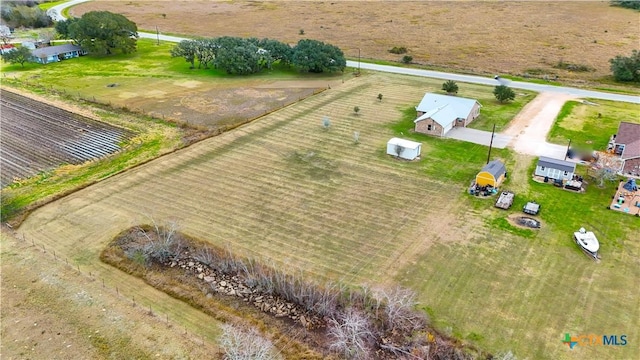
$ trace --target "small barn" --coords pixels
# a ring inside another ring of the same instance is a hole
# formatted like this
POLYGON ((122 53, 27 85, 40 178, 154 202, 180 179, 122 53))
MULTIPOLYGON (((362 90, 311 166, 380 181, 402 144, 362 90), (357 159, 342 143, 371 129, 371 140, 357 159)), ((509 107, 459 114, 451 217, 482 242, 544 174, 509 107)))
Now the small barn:
POLYGON ((415 142, 409 140, 397 138, 393 138, 388 141, 387 146, 387 154, 390 155, 399 157, 408 160, 413 160, 420 156, 421 152, 421 143, 415 142))
POLYGON ((493 160, 484 166, 480 172, 476 176, 476 185, 481 186, 486 186, 499 187, 505 179, 507 174, 505 165, 501 161, 497 160, 493 160))
POLYGON ((536 176, 547 177, 550 179, 567 181, 572 180, 576 169, 576 164, 568 161, 550 158, 541 156, 539 159, 534 173, 536 176))

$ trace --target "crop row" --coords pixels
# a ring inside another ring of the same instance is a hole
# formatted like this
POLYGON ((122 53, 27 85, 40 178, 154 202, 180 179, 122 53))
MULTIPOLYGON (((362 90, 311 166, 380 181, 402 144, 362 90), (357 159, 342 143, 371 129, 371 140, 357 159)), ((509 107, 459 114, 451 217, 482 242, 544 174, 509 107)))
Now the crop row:
POLYGON ((3 90, 0 99, 2 132, 1 136, 2 152, 0 159, 2 170, 1 182, 3 187, 17 179, 25 178, 56 167, 62 164, 78 164, 97 158, 101 158, 118 151, 121 143, 130 137, 132 133, 49 105, 41 102, 3 90))

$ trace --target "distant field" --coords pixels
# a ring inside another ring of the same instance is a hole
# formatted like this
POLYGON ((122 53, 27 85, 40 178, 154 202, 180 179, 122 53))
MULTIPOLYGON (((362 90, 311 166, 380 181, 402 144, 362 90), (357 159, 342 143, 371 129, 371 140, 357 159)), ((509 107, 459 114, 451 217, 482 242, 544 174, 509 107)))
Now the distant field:
POLYGON ((220 71, 200 69, 189 69, 190 65, 181 58, 171 58, 169 51, 176 44, 164 43, 158 45, 152 40, 139 40, 137 53, 108 56, 86 56, 44 65, 33 63, 25 64, 24 68, 19 65, 2 65, 3 81, 29 87, 38 87, 43 91, 56 91, 95 102, 189 124, 196 127, 212 129, 232 127, 297 101, 323 89, 342 82, 343 74, 310 74, 302 75, 290 69, 277 69, 249 77, 241 76, 230 76, 220 71))
POLYGON ((62 164, 80 164, 90 160, 107 156, 120 150, 122 144, 133 134, 129 131, 100 122, 6 91, 1 91, 1 100, 0 107, 2 114, 1 121, 2 129, 1 138, 2 154, 0 158, 0 166, 2 170, 1 182, 3 187, 15 180, 23 179, 57 167, 62 164))
MULTIPOLYGON (((424 79, 386 74, 367 74, 271 114, 255 122, 207 140, 77 192, 37 210, 21 225, 19 232, 89 270, 113 280, 121 276, 99 261, 98 254, 118 232, 145 221, 146 215, 179 221, 185 233, 230 249, 240 255, 256 257, 293 272, 300 271, 313 278, 341 280, 353 284, 403 284, 418 290, 421 304, 443 331, 448 331, 493 353, 511 349, 520 358, 582 359, 607 357, 613 350, 618 358, 630 358, 635 349, 582 348, 569 352, 560 340, 564 333, 626 332, 631 344, 640 341, 637 307, 640 245, 632 241, 632 229, 637 229, 637 218, 604 210, 611 191, 590 188, 585 196, 528 181, 533 158, 494 149, 493 158, 504 158, 511 175, 505 186, 519 192, 512 212, 493 209, 491 201, 466 196, 465 189, 486 160, 487 147, 412 134, 396 126, 405 111, 425 94, 424 79), (539 233, 525 232, 501 221, 508 213, 517 212, 527 198, 543 203, 543 228, 539 233), (595 229, 602 238, 603 263, 597 264, 585 257, 571 240, 571 232, 581 225, 595 229), (386 140, 397 135, 420 140, 423 144, 422 158, 416 162, 399 161, 385 154, 386 140), (322 118, 329 117, 332 126, 327 130, 322 127, 322 118), (360 144, 354 144, 353 131, 360 132, 360 144), (362 108, 358 116, 353 113, 354 105, 362 108)), ((121 279, 124 290, 135 293, 135 286, 121 279)), ((150 300, 161 298, 144 290, 150 300)))
POLYGON ((636 104, 615 102, 595 99, 588 99, 592 104, 575 101, 571 101, 565 104, 548 136, 549 141, 562 144, 570 139, 575 146, 600 150, 605 150, 611 135, 615 134, 621 121, 636 123, 640 123, 640 105, 636 104))
POLYGON ((348 57, 398 61, 404 56, 387 52, 394 47, 406 47, 414 62, 433 65, 457 71, 467 71, 491 75, 495 73, 521 75, 528 73, 538 77, 558 75, 562 81, 578 82, 598 80, 611 74, 608 60, 618 55, 630 56, 632 50, 638 49, 639 33, 631 30, 638 24, 638 11, 610 6, 608 1, 484 1, 480 2, 460 1, 283 1, 279 2, 239 1, 228 2, 196 1, 136 1, 118 2, 103 0, 82 4, 71 9, 70 14, 76 16, 91 10, 101 9, 121 13, 137 23, 138 28, 165 33, 211 36, 269 37, 292 43, 306 37, 324 41, 340 46, 348 57), (558 68, 559 63, 587 66, 595 71, 573 72, 558 68))

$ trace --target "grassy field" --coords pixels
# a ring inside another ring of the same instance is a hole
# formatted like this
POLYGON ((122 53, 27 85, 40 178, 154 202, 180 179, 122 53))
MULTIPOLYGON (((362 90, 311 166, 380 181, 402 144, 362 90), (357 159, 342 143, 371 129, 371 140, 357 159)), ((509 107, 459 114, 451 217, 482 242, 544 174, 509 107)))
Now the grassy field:
MULTIPOLYGON (((57 253, 57 260, 51 252, 13 235, 11 231, 3 228, 0 234, 0 254, 2 275, 2 291, 0 295, 2 306, 0 329, 2 337, 2 357, 9 359, 41 359, 72 358, 111 359, 134 358, 143 360, 150 359, 175 359, 208 358, 218 349, 203 340, 217 335, 215 321, 211 320, 206 324, 200 324, 201 318, 192 316, 190 307, 159 292, 154 295, 165 297, 163 303, 154 303, 140 296, 143 292, 126 292, 118 278, 102 277, 100 273, 79 272, 75 266, 69 266, 57 253), (181 319, 181 328, 177 328, 175 319, 181 319)), ((145 286, 143 282, 130 279, 131 285, 145 286)))
POLYGON ((575 146, 600 150, 606 150, 607 144, 611 135, 616 133, 620 122, 623 121, 634 123, 640 123, 640 105, 637 104, 614 102, 604 100, 586 99, 595 104, 595 105, 586 104, 582 102, 572 101, 566 103, 557 118, 557 119, 548 135, 549 142, 564 144, 569 138, 575 146))
MULTIPOLYGON (((538 78, 559 76, 559 80, 566 83, 599 82, 611 78, 608 60, 618 55, 629 56, 638 44, 638 33, 629 32, 629 26, 638 22, 637 11, 610 6, 608 2, 559 2, 549 1, 499 2, 487 1, 483 2, 397 1, 392 4, 382 1, 303 1, 269 2, 238 1, 230 2, 190 1, 186 2, 130 1, 125 4, 106 0, 84 3, 70 10, 75 17, 92 10, 107 10, 123 14, 138 24, 139 29, 179 34, 213 36, 270 37, 293 44, 305 36, 337 45, 351 58, 373 59, 400 62, 403 56, 387 52, 394 47, 406 47, 416 63, 455 71, 485 74, 509 74, 522 77, 526 73, 538 78), (588 66, 595 71, 573 72, 558 68, 558 63, 588 66)), ((611 84, 611 88, 622 87, 611 84)))
POLYGON ((6 82, 58 91, 91 101, 185 123, 202 128, 221 128, 232 127, 299 100, 316 92, 343 81, 343 74, 299 74, 289 69, 276 68, 251 77, 231 76, 213 69, 189 69, 190 65, 181 58, 171 58, 169 51, 175 44, 164 42, 158 45, 154 40, 138 40, 138 49, 136 53, 107 56, 87 56, 44 65, 29 62, 23 66, 2 64, 2 74, 6 82))
MULTIPOLYGON (((185 233, 230 249, 240 255, 252 257, 316 278, 379 286, 400 282, 419 291, 420 300, 439 326, 492 352, 511 349, 521 358, 577 359, 632 356, 634 348, 582 348, 570 351, 560 342, 563 333, 626 333, 631 344, 640 341, 637 301, 639 294, 634 282, 638 277, 639 244, 632 242, 632 230, 638 229, 637 219, 604 210, 612 190, 591 188, 582 196, 528 181, 534 159, 503 150, 494 152, 492 157, 505 159, 511 176, 505 185, 519 193, 513 212, 528 198, 541 202, 544 227, 537 233, 525 232, 502 221, 507 213, 492 208, 492 201, 466 196, 465 189, 485 162, 487 147, 407 133, 408 111, 428 90, 423 79, 385 74, 367 74, 271 114, 255 122, 194 145, 77 192, 35 211, 19 228, 18 233, 68 257, 70 261, 114 282, 123 275, 98 261, 99 252, 119 231, 146 221, 145 215, 178 221, 185 233), (599 265, 583 256, 571 240, 571 233, 581 226, 593 228, 601 236, 603 260, 599 265), (422 158, 415 162, 399 161, 384 154, 386 141, 396 134, 423 142, 422 158), (321 119, 329 116, 332 126, 324 130, 321 119), (360 143, 354 144, 353 131, 360 131, 360 143), (352 114, 354 105, 361 108, 359 115, 352 114)), ((122 281, 123 292, 141 292, 147 300, 162 303, 165 297, 133 280, 122 281)), ((192 310, 185 310, 191 320, 199 316, 192 310)))

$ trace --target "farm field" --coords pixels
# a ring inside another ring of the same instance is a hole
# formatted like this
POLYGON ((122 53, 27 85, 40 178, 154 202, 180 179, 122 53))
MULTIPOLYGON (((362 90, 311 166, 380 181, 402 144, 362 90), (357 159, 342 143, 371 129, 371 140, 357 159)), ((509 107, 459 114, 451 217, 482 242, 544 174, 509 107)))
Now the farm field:
POLYGON ((340 84, 344 79, 343 74, 299 74, 288 69, 276 69, 249 77, 231 76, 219 71, 208 69, 189 69, 190 65, 181 58, 171 58, 169 51, 176 44, 166 42, 158 45, 153 40, 139 40, 137 53, 129 54, 120 54, 112 56, 87 56, 45 65, 30 63, 23 68, 18 65, 3 65, 2 70, 5 82, 10 85, 37 88, 44 92, 57 92, 96 103, 187 124, 192 127, 203 129, 226 129, 256 118, 276 109, 281 108, 334 85, 340 84))
POLYGON ((2 168, 1 183, 3 187, 16 180, 28 178, 40 172, 50 170, 62 164, 78 164, 109 155, 120 150, 122 145, 133 135, 130 131, 112 126, 7 91, 0 91, 0 104, 2 133, 0 139, 2 154, 0 158, 0 167, 2 168))
MULTIPOLYGON (((464 189, 486 161, 487 147, 407 133, 394 126, 425 92, 424 79, 386 74, 367 74, 272 113, 259 120, 105 180, 36 210, 22 224, 17 233, 67 257, 71 263, 119 285, 125 294, 141 293, 146 302, 162 303, 166 297, 98 261, 98 254, 115 235, 127 228, 147 221, 146 216, 179 222, 183 232, 247 256, 318 279, 340 280, 351 284, 390 285, 398 282, 418 290, 421 304, 439 326, 492 352, 511 350, 521 358, 547 358, 572 359, 614 357, 632 357, 634 348, 582 348, 570 351, 560 342, 564 333, 625 332, 631 344, 640 341, 637 306, 640 246, 631 239, 638 219, 595 209, 605 207, 609 189, 588 191, 583 197, 527 181, 534 159, 494 148, 493 157, 505 160, 511 176, 505 185, 544 204, 544 227, 538 234, 505 224, 505 213, 493 209, 491 203, 467 196, 464 189), (583 256, 570 239, 571 232, 582 225, 595 225, 602 235, 604 261, 597 265, 583 256), (398 135, 423 142, 422 158, 416 162, 402 162, 384 154, 386 140, 398 135), (330 118, 330 129, 322 128, 323 117, 330 118), (353 132, 359 132, 359 144, 354 143, 353 132), (360 106, 358 116, 351 110, 360 106)), ((194 327, 197 310, 187 310, 189 327, 194 327)), ((518 196, 514 209, 523 204, 518 196)))
POLYGON ((471 72, 490 75, 503 74, 559 77, 561 81, 580 85, 586 82, 599 81, 611 75, 608 60, 618 55, 629 56, 638 45, 639 33, 630 30, 638 21, 637 11, 610 6, 609 2, 537 1, 515 2, 484 2, 396 1, 392 3, 381 1, 300 1, 272 2, 239 1, 229 2, 191 1, 130 1, 123 3, 104 0, 86 3, 70 9, 71 16, 80 16, 85 12, 93 10, 107 10, 120 13, 137 23, 138 28, 154 32, 157 26, 161 33, 197 36, 215 36, 268 37, 291 43, 307 37, 334 44, 342 49, 348 57, 399 62, 404 55, 388 53, 394 47, 406 47, 414 63, 430 65, 456 72, 471 72), (578 65, 593 69, 584 73, 565 70, 568 65, 578 65))

